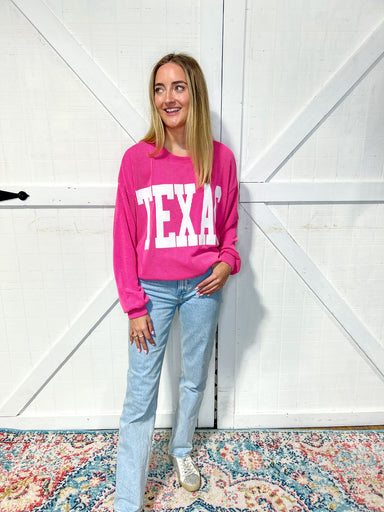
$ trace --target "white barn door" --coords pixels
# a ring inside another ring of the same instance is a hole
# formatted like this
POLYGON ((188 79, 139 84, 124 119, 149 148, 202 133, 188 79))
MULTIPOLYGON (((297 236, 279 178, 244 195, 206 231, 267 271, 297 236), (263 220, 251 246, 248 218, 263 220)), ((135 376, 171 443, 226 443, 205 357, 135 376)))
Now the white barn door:
MULTIPOLYGON (((0 426, 27 428, 116 428, 123 399, 127 361, 127 320, 117 302, 111 262, 113 206, 118 169, 123 152, 144 134, 148 120, 147 83, 152 64, 167 51, 185 51, 199 58, 208 79, 215 135, 234 150, 239 164, 240 200, 239 247, 243 261, 242 273, 230 279, 220 323, 218 357, 218 427, 236 427, 371 424, 384 423, 384 293, 383 89, 383 3, 363 0, 325 2, 203 1, 91 2, 62 2, 58 0, 3 0, 0 4, 0 57, 4 77, 0 84, 1 118, 0 174, 2 191, 25 191, 31 196, 24 203, 17 199, 0 203, 0 426)), ((177 333, 173 334, 165 364, 159 400, 157 426, 169 426, 174 408, 178 360, 177 333)), ((214 415, 214 365, 198 425, 212 427, 214 415)))
POLYGON ((384 128, 384 3, 355 0, 351 2, 274 2, 235 2, 225 2, 224 18, 223 87, 223 141, 234 148, 239 163, 240 205, 239 247, 243 261, 242 271, 230 283, 219 329, 218 426, 223 428, 379 424, 384 422, 384 128))
MULTIPOLYGON (((1 63, 3 78, 0 85, 1 110, 0 189, 12 192, 23 190, 31 196, 24 202, 17 199, 0 202, 1 265, 0 292, 0 423, 2 427, 31 428, 116 428, 124 395, 127 364, 128 322, 118 303, 112 272, 112 225, 117 176, 122 155, 126 149, 145 134, 149 115, 147 85, 152 65, 166 52, 183 51, 195 56, 202 64, 210 87, 216 132, 220 125, 221 78, 222 1, 209 0, 201 6, 199 1, 177 2, 170 0, 138 2, 62 2, 58 0, 4 0, 0 3, 1 63)), ((157 421, 158 426, 169 427, 175 406, 179 364, 176 332, 171 337, 161 383, 157 421)), ((214 372, 212 366, 206 396, 199 419, 199 426, 212 426, 214 419, 214 372)))

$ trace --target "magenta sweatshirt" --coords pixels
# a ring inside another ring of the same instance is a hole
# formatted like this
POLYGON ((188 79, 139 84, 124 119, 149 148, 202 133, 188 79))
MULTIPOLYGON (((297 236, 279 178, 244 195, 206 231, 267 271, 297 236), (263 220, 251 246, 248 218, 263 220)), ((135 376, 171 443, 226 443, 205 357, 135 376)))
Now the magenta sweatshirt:
POLYGON ((114 270, 121 306, 131 319, 147 314, 146 305, 148 299, 137 278, 155 280, 180 280, 196 277, 203 274, 216 262, 222 261, 231 265, 233 275, 240 270, 240 257, 235 247, 238 216, 237 210, 238 192, 235 160, 232 152, 223 144, 214 141, 214 153, 211 183, 198 188, 191 158, 172 155, 164 148, 155 158, 147 155, 153 153, 155 146, 142 141, 127 150, 123 158, 119 175, 114 224, 114 270))

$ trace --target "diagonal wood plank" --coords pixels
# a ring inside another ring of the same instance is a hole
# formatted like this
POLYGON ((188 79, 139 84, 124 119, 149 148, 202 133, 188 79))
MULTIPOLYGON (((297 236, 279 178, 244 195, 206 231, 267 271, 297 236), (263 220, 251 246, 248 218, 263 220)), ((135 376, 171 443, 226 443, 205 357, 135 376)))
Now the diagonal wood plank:
POLYGON ((266 204, 255 204, 251 207, 243 203, 242 207, 249 217, 261 230, 309 288, 326 308, 348 335, 354 347, 359 353, 370 365, 380 378, 384 381, 384 348, 359 319, 339 293, 305 252, 288 232, 284 226, 266 204))
POLYGON ((323 86, 303 109, 277 137, 272 142, 258 158, 242 175, 242 182, 262 182, 270 180, 298 149, 317 129, 358 84, 376 65, 384 55, 384 22, 383 20, 346 62, 323 86))
POLYGON ((11 0, 14 4, 44 38, 47 42, 65 62, 89 90, 93 94, 134 141, 140 140, 147 129, 148 124, 102 69, 70 33, 62 23, 42 0, 11 0))
POLYGON ((116 305, 118 302, 114 279, 110 279, 109 281, 90 302, 78 315, 65 333, 57 339, 53 346, 49 347, 46 353, 41 359, 29 372, 0 407, 0 416, 15 416, 19 414, 26 408, 73 354, 86 340, 89 336, 116 305))

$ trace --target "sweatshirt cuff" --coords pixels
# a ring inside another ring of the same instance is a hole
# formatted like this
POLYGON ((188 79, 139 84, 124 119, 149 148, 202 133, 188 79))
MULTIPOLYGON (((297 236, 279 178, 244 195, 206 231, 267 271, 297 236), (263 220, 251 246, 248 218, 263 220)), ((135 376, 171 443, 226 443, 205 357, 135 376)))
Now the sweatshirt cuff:
POLYGON ((236 274, 239 270, 237 267, 237 261, 235 257, 228 253, 224 252, 220 255, 219 260, 220 261, 227 263, 231 268, 231 275, 236 274))
POLYGON ((147 310, 145 304, 144 306, 135 308, 132 308, 126 311, 125 311, 128 315, 129 319, 133 319, 147 314, 147 310))

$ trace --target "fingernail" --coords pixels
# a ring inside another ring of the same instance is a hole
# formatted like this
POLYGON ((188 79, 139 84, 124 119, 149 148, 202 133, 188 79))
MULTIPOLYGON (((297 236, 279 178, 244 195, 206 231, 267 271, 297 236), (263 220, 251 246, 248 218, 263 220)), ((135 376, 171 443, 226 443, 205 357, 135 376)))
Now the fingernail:
POLYGON ((155 334, 155 332, 153 331, 151 331, 151 334, 155 334))
POLYGON ((144 349, 145 354, 149 353, 147 352, 149 351, 144 349))

